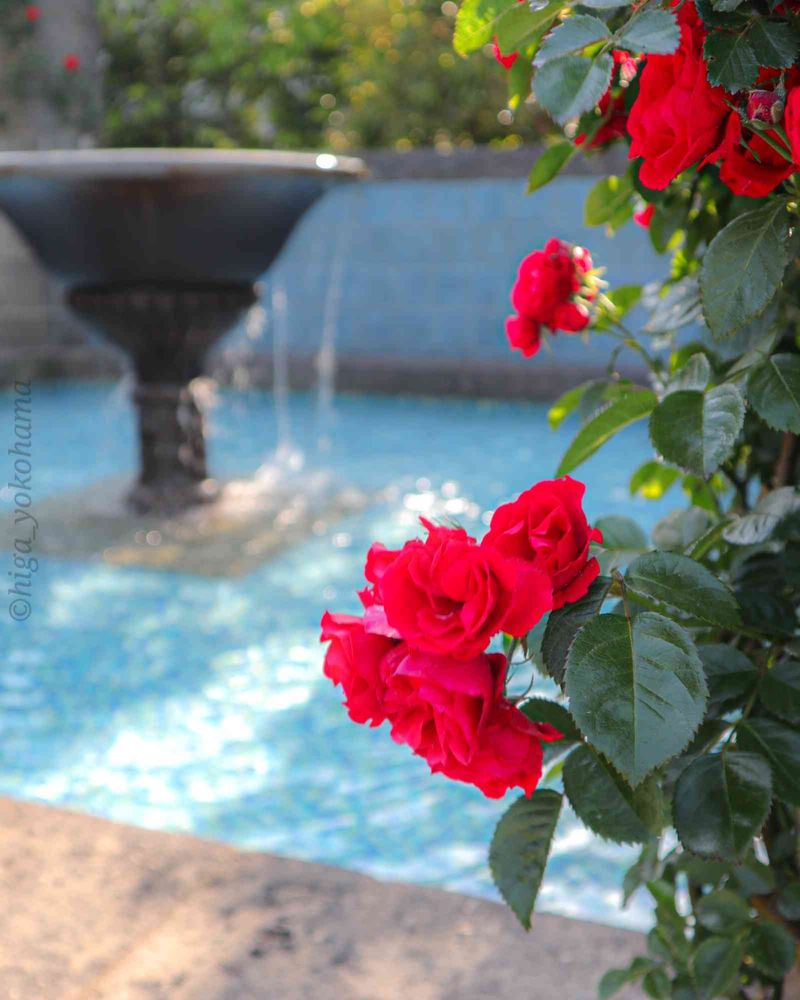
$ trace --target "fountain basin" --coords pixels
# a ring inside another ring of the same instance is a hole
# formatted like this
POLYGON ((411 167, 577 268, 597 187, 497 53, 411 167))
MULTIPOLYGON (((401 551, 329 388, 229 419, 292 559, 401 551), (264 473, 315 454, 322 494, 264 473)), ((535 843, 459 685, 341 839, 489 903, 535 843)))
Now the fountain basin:
POLYGON ((192 383, 202 374, 207 353, 256 300, 256 282, 275 260, 295 226, 310 207, 334 185, 358 179, 366 173, 362 161, 325 154, 244 151, 131 149, 0 153, 0 205, 53 277, 65 285, 69 306, 93 329, 129 354, 138 380, 133 399, 139 414, 140 472, 129 502, 136 511, 170 513, 216 498, 216 487, 207 470, 202 408, 192 383))

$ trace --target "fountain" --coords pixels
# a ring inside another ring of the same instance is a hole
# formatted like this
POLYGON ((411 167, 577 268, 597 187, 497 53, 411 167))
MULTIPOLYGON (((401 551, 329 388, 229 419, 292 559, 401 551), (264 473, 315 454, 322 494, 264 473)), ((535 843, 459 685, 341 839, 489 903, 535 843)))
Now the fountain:
POLYGON ((218 496, 218 486, 207 470, 202 409, 195 387, 209 350, 257 300, 256 282, 274 261, 303 214, 333 185, 364 175, 361 161, 314 154, 243 151, 170 150, 92 150, 88 151, 0 153, 0 206, 21 232, 49 272, 66 287, 69 307, 96 331, 113 341, 131 357, 136 380, 133 398, 139 415, 140 473, 128 502, 135 512, 171 515, 218 496))

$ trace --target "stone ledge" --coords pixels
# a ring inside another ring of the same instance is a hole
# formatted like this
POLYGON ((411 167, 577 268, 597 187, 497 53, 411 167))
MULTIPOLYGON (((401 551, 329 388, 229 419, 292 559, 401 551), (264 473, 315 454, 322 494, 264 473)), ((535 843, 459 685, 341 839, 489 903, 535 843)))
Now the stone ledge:
MULTIPOLYGON (((597 979, 605 968, 626 964, 645 947, 641 935, 554 916, 538 915, 531 935, 525 935, 508 911, 496 904, 434 889, 381 882, 343 870, 239 850, 186 836, 145 831, 42 806, 0 798, 0 858, 5 905, 0 916, 0 984, 7 1000, 311 1000, 516 1000, 518 996, 595 1000, 597 979)), ((635 1000, 641 993, 620 992, 620 1000, 635 1000)))

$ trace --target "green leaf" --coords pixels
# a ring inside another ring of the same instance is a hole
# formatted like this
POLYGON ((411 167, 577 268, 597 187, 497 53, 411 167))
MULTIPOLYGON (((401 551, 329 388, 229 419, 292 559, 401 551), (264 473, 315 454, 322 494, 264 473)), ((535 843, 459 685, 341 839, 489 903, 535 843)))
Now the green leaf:
POLYGON ((618 398, 596 414, 578 433, 563 458, 556 475, 560 477, 572 471, 593 454, 607 441, 622 429, 648 416, 656 406, 656 396, 648 389, 637 389, 618 398))
POLYGON ((673 995, 670 980, 663 968, 656 968, 649 971, 645 976, 642 983, 643 988, 649 997, 654 998, 654 1000, 671 1000, 673 995))
POLYGON ((643 464, 633 475, 630 482, 630 491, 633 496, 638 495, 650 500, 657 500, 664 496, 681 475, 679 470, 666 466, 657 461, 650 461, 643 464))
POLYGON ((778 981, 794 967, 797 954, 797 947, 791 934, 783 926, 762 919, 752 926, 747 937, 746 946, 747 953, 755 966, 761 973, 778 981))
POLYGON ((725 628, 735 628, 739 623, 738 606, 732 592, 720 579, 699 563, 686 556, 668 552, 651 552, 641 556, 629 566, 625 577, 626 589, 633 598, 656 604, 662 613, 725 628))
POLYGON ((595 527, 600 530, 603 536, 602 548, 632 552, 640 552, 645 551, 649 548, 647 537, 639 525, 630 518, 618 515, 607 515, 596 520, 595 527))
POLYGON ((680 752, 686 746, 702 720, 706 699, 706 686, 701 663, 689 634, 679 626, 659 615, 647 612, 637 615, 632 622, 619 615, 603 615, 588 622, 577 635, 569 651, 565 678, 571 713, 587 738, 633 786, 637 786, 655 768, 680 752))
POLYGON ((560 741, 560 745, 581 740, 581 735, 567 708, 560 704, 544 698, 533 698, 518 707, 532 721, 538 723, 545 723, 554 727, 563 734, 564 740, 560 741))
POLYGON ((687 850, 702 856, 735 859, 744 852, 759 833, 768 814, 771 800, 771 776, 768 762, 760 754, 726 750, 725 752, 701 756, 691 763, 681 774, 676 785, 673 812, 676 829, 681 842, 687 850))
POLYGON ((752 371, 747 384, 747 392, 749 401, 760 417, 770 426, 777 430, 790 431, 796 434, 800 434, 800 356, 792 354, 779 354, 771 357, 752 371))
POLYGON ((777 665, 767 672, 763 679, 760 691, 760 696, 763 703, 773 714, 790 723, 800 725, 800 662, 790 660, 777 665))
POLYGON ((591 43, 612 37, 608 27, 602 20, 591 15, 574 15, 554 28, 543 40, 534 61, 534 65, 538 67, 553 59, 583 49, 591 43))
POLYGON ((606 766, 598 755, 588 746, 580 746, 567 757, 563 772, 564 790, 574 811, 586 826, 601 837, 619 843, 644 843, 659 832, 663 824, 663 803, 659 784, 651 777, 634 790, 612 770, 606 766))
POLYGON ((777 908, 780 915, 786 919, 792 921, 800 921, 800 882, 794 882, 782 887, 778 895, 777 908))
POLYGON ((584 210, 584 220, 587 225, 594 226, 606 224, 629 202, 634 193, 633 181, 629 172, 621 176, 612 175, 602 179, 592 188, 586 199, 584 210))
POLYGON ((699 507, 692 507, 687 510, 675 510, 658 522, 652 532, 653 541, 658 549, 665 551, 673 551, 682 552, 687 550, 706 533, 712 520, 708 511, 699 507))
POLYGON ((652 961, 643 957, 635 957, 627 969, 620 969, 610 970, 604 974, 599 985, 599 1000, 608 1000, 626 985, 636 982, 655 967, 652 961))
POLYGON ((528 193, 531 193, 545 186, 556 177, 561 170, 577 151, 577 147, 572 142, 567 141, 557 143, 549 147, 537 157, 528 179, 528 193))
POLYGON ((749 923, 751 916, 750 908, 741 896, 729 889, 720 889, 701 897, 694 907, 695 916, 700 925, 713 933, 723 935, 734 934, 749 923))
POLYGON ((667 394, 677 391, 686 390, 704 391, 708 385, 711 377, 711 367, 707 356, 701 352, 697 352, 690 357, 686 364, 677 371, 670 381, 667 387, 667 394))
POLYGON ((589 621, 597 616, 607 596, 612 581, 607 578, 598 578, 591 586, 586 596, 551 613, 548 620, 542 644, 543 665, 548 674, 559 684, 563 683, 569 649, 578 631, 589 621))
POLYGON ((552 405, 548 412, 548 422, 551 430, 556 430, 568 416, 577 410, 585 394, 590 387, 597 383, 593 381, 589 381, 568 390, 552 405))
POLYGON ((457 15, 454 36, 454 47, 459 54, 465 55, 478 50, 491 42, 497 31, 500 20, 515 7, 517 0, 465 0, 461 4, 457 15))
POLYGON ((712 937, 705 940, 699 947, 693 957, 693 967, 694 979, 699 991, 699 1000, 715 1000, 728 994, 738 981, 743 955, 743 946, 740 940, 720 937, 712 937))
POLYGON ((571 119, 592 109, 604 95, 610 83, 613 67, 613 58, 604 53, 594 60, 575 55, 568 55, 548 62, 536 72, 533 87, 534 95, 541 106, 560 124, 564 124, 571 119))
POLYGON ((776 796, 793 806, 800 807, 800 768, 797 763, 800 759, 800 732, 774 720, 766 718, 750 718, 738 728, 737 743, 744 749, 763 755, 769 762, 772 772, 774 789, 776 796))
POLYGON ((641 299, 642 293, 642 285, 624 285, 616 288, 606 293, 604 299, 598 304, 593 325, 594 330, 606 331, 613 328, 641 299))
POLYGON ((739 216, 718 233, 711 243, 704 257, 701 273, 701 285, 704 313, 708 327, 715 339, 723 341, 764 311, 781 285, 788 260, 789 219, 785 199, 775 198, 762 207, 739 216))
POLYGON ((514 51, 531 41, 538 39, 551 25, 562 6, 560 2, 545 3, 541 9, 534 11, 528 3, 517 3, 498 21, 495 33, 502 52, 507 53, 514 51))
POLYGON ((751 693, 758 679, 759 674, 757 668, 745 654, 733 646, 725 644, 701 645, 698 650, 704 668, 709 691, 709 711, 714 713, 726 711, 743 704, 751 693))
POLYGON ((713 86, 722 86, 732 94, 749 88, 757 81, 759 69, 758 60, 751 45, 748 32, 739 32, 734 33, 712 32, 707 36, 704 48, 704 53, 707 64, 708 80, 713 86))
POLYGON ((538 789, 530 799, 521 798, 514 802, 498 823, 490 846, 489 863, 493 879, 503 898, 526 930, 530 930, 532 913, 545 869, 550 848, 562 804, 562 796, 552 790, 538 789))
POLYGON ((705 393, 694 390, 677 391, 665 397, 653 413, 650 424, 650 433, 653 444, 664 459, 699 476, 707 478, 730 456, 743 425, 745 408, 741 393, 735 385, 723 384, 705 393))
POLYGON ((664 294, 659 297, 648 321, 644 328, 645 332, 655 335, 674 332, 684 326, 695 323, 702 317, 702 306, 698 274, 691 274, 669 286, 664 294))
POLYGON ((798 39, 792 27, 784 21, 770 21, 762 17, 756 17, 751 22, 748 32, 748 41, 760 67, 779 68, 790 68, 798 58, 798 39))
POLYGON ((617 36, 618 46, 635 53, 658 54, 672 54, 678 48, 680 41, 680 31, 674 14, 666 10, 653 8, 645 10, 637 17, 627 22, 617 36))
POLYGON ((737 518, 723 530, 723 537, 732 544, 743 545, 760 544, 770 539, 783 520, 800 508, 800 498, 794 487, 783 487, 766 494, 757 504, 753 511, 737 518))

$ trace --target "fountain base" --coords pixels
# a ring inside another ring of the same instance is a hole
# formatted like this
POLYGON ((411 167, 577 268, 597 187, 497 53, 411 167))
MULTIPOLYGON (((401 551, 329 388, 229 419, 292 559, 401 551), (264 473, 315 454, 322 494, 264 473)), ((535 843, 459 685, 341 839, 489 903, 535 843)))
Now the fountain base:
MULTIPOLYGON (((37 539, 37 555, 103 562, 110 564, 222 578, 236 578, 251 572, 286 550, 314 535, 326 535, 343 517, 360 512, 380 497, 334 481, 326 473, 264 476, 221 484, 216 499, 167 516, 131 510, 128 480, 114 478, 100 481, 80 490, 47 498, 36 505, 37 521, 46 528, 37 539)), ((13 521, 7 518, 0 526, 0 548, 14 550, 13 521)))
POLYGON ((132 357, 137 380, 133 398, 139 416, 140 470, 138 482, 127 500, 135 512, 170 514, 217 498, 217 486, 207 472, 203 411, 195 381, 203 374, 205 357, 212 345, 238 322, 257 299, 253 285, 197 285, 134 284, 78 288, 67 299, 73 311, 105 337, 112 340, 132 357))

